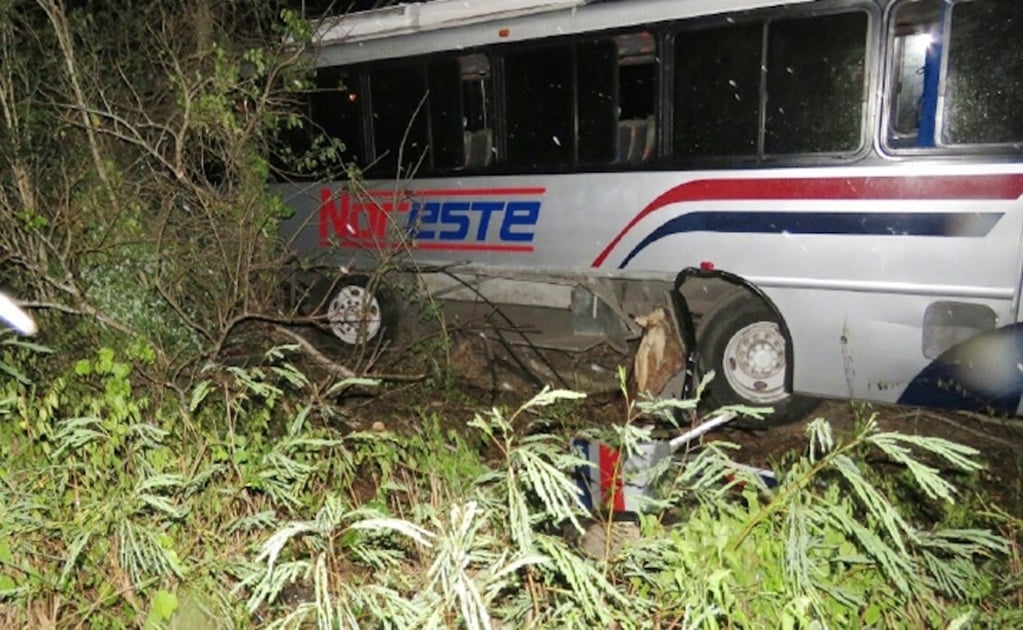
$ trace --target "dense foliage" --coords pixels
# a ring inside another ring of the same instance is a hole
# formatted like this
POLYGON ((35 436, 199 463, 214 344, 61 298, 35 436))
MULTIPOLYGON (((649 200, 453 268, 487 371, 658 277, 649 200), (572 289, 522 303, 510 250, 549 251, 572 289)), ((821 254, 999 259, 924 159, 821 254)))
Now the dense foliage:
POLYGON ((279 200, 267 193, 270 149, 277 130, 296 124, 283 86, 299 78, 301 45, 285 45, 288 34, 300 42, 309 29, 291 13, 275 13, 273 3, 216 2, 136 3, 117 0, 69 5, 56 0, 17 1, 0 4, 0 208, 0 263, 6 283, 35 304, 51 343, 119 345, 136 339, 156 353, 153 367, 168 379, 184 373, 186 382, 204 359, 222 357, 234 334, 252 322, 273 323, 281 320, 279 291, 289 252, 276 239, 277 221, 285 212, 279 200))
MULTIPOLYGON (((686 462, 663 471, 662 497, 636 526, 594 519, 581 510, 571 473, 580 463, 559 436, 548 432, 551 405, 571 415, 573 392, 544 391, 515 411, 492 409, 471 419, 472 434, 452 429, 450 420, 420 413, 418 432, 338 432, 333 397, 343 390, 377 387, 372 381, 340 381, 324 397, 290 361, 292 348, 271 351, 257 368, 210 368, 184 399, 158 404, 135 384, 127 357, 103 348, 47 384, 9 379, 0 398, 0 434, 3 441, 0 534, 0 624, 13 627, 66 625, 180 627, 300 626, 495 627, 500 623, 549 627, 803 627, 816 626, 933 627, 976 620, 998 625, 1020 623, 1010 584, 994 577, 1007 569, 1011 542, 988 530, 911 520, 897 498, 912 489, 936 504, 952 504, 956 490, 936 469, 974 471, 976 451, 938 439, 881 432, 871 417, 843 444, 822 421, 809 426, 807 453, 782 469, 780 484, 772 489, 732 464, 725 444, 707 444, 686 462), (866 461, 880 457, 905 468, 906 477, 892 486, 866 461)), ((8 369, 53 358, 8 342, 5 363, 8 369)), ((649 436, 629 422, 618 431, 626 449, 649 436)))

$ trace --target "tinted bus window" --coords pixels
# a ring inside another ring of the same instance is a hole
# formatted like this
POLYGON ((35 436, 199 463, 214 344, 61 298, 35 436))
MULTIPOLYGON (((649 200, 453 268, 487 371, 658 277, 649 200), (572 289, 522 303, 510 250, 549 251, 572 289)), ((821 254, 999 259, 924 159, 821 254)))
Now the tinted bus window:
POLYGON ((488 57, 483 54, 474 54, 459 58, 460 70, 460 83, 463 124, 464 168, 468 170, 479 170, 490 166, 495 162, 496 152, 494 140, 492 115, 493 105, 491 67, 488 57))
POLYGON ((409 177, 421 162, 429 145, 426 96, 427 92, 425 71, 420 65, 386 67, 373 69, 370 74, 371 101, 375 155, 373 167, 370 172, 376 177, 409 177), (401 160, 401 169, 399 172, 399 153, 401 160))
POLYGON ((465 161, 464 147, 461 74, 459 61, 455 58, 439 58, 424 64, 414 64, 376 68, 370 72, 375 158, 371 171, 374 176, 392 177, 399 173, 402 178, 419 172, 434 172, 461 168, 465 161), (400 154, 401 170, 397 168, 400 154))
POLYGON ((635 165, 651 160, 656 154, 658 134, 657 119, 657 80, 658 70, 655 38, 646 31, 615 36, 614 40, 617 50, 618 91, 617 130, 615 162, 635 165))
POLYGON ((432 170, 438 171, 449 170, 462 167, 465 161, 463 132, 465 127, 463 116, 461 74, 459 61, 455 58, 443 58, 431 62, 427 68, 427 80, 429 91, 426 111, 429 122, 429 164, 432 170))
POLYGON ((644 119, 655 114, 656 92, 656 68, 653 61, 642 63, 622 63, 619 67, 619 103, 621 119, 644 119))
POLYGON ((868 18, 865 12, 807 17, 679 31, 674 39, 674 154, 681 157, 754 156, 788 154, 853 152, 861 145, 866 73, 865 68, 868 18))
POLYGON ((318 69, 309 89, 295 93, 294 113, 301 118, 300 125, 280 130, 274 141, 272 160, 276 178, 283 179, 335 178, 341 176, 350 165, 364 165, 366 156, 361 115, 362 102, 357 73, 330 67, 318 69))
POLYGON ((950 7, 946 87, 942 142, 948 144, 1007 143, 1023 141, 1023 3, 1018 0, 978 0, 970 2, 957 2, 950 7))
POLYGON ((512 164, 526 166, 548 166, 572 163, 574 151, 573 74, 573 53, 569 44, 517 51, 505 57, 506 83, 507 143, 507 160, 512 164))
POLYGON ((506 80, 507 160, 511 165, 527 167, 561 167, 581 163, 607 163, 613 160, 615 151, 617 58, 616 48, 612 40, 591 40, 574 43, 510 52, 505 59, 506 80))
POLYGON ((866 13, 849 13, 770 22, 768 33, 767 98, 765 110, 764 149, 766 154, 832 153, 856 151, 861 144, 861 124, 863 120, 867 18, 866 13))
POLYGON ((616 93, 617 49, 611 40, 580 42, 577 48, 577 69, 578 150, 577 161, 581 163, 607 163, 614 159, 616 135, 616 93))
POLYGON ((318 70, 315 89, 310 95, 310 111, 312 120, 323 130, 327 137, 340 140, 345 146, 340 160, 345 163, 358 162, 365 158, 365 151, 362 126, 361 102, 357 74, 336 67, 318 70))
POLYGON ((729 27, 680 32, 675 36, 674 111, 674 152, 680 156, 756 155, 757 150, 762 24, 756 23, 729 27))

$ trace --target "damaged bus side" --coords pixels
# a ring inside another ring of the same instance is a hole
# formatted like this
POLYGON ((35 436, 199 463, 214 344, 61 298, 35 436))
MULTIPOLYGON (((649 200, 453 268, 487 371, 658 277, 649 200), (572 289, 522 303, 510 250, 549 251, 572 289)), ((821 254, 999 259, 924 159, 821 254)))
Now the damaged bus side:
MULTIPOLYGON (((369 270, 381 257, 420 272, 431 295, 459 304, 496 304, 536 346, 581 349, 605 342, 623 350, 642 333, 635 317, 666 306, 698 349, 698 371, 717 373, 708 395, 713 402, 774 406, 776 423, 802 417, 822 396, 1017 413, 1023 403, 1023 347, 1019 331, 1023 220, 1023 4, 1009 0, 773 0, 588 2, 584 0, 439 0, 344 16, 323 25, 314 53, 317 77, 305 103, 316 131, 344 142, 336 170, 363 177, 281 182, 276 189, 295 212, 284 231, 301 255, 351 270, 369 270)), ((358 272, 330 277, 324 306, 342 342, 386 332, 392 311, 358 272)))

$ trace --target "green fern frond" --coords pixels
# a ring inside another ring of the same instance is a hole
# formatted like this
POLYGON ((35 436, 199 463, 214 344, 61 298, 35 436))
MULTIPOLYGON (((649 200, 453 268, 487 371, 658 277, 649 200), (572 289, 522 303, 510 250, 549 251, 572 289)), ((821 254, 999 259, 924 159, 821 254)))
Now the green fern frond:
POLYGON ((859 504, 875 519, 877 523, 888 535, 890 542, 894 544, 900 552, 905 553, 907 541, 916 542, 916 531, 873 484, 868 481, 860 468, 852 458, 844 454, 838 454, 828 458, 830 467, 839 473, 859 500, 859 504))
POLYGON ((895 433, 878 433, 869 437, 867 442, 877 447, 896 463, 906 467, 922 490, 931 498, 954 503, 954 485, 941 476, 941 471, 920 461, 909 446, 914 446, 926 453, 943 459, 955 468, 967 472, 979 471, 984 466, 974 458, 980 453, 975 449, 935 437, 895 433))

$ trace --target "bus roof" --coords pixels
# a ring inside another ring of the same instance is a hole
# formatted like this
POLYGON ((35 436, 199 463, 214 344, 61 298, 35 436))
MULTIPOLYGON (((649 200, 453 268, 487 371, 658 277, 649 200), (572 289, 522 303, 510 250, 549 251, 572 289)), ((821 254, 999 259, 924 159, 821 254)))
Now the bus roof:
POLYGON ((782 5, 807 3, 811 0, 447 0, 435 0, 421 3, 405 3, 389 7, 356 12, 325 19, 316 30, 314 40, 320 65, 337 65, 456 49, 464 49, 496 43, 533 39, 678 19, 782 5))
POLYGON ((451 27, 480 22, 576 7, 586 4, 588 0, 435 0, 427 3, 405 3, 382 8, 350 13, 326 20, 317 33, 321 44, 326 45, 335 42, 354 42, 451 27))

